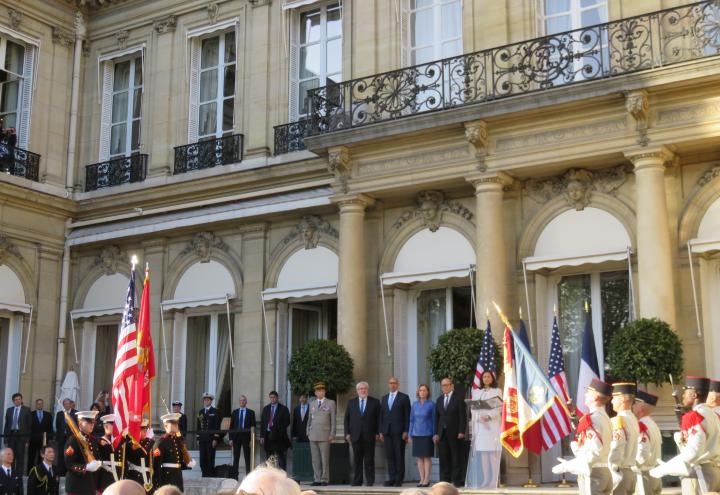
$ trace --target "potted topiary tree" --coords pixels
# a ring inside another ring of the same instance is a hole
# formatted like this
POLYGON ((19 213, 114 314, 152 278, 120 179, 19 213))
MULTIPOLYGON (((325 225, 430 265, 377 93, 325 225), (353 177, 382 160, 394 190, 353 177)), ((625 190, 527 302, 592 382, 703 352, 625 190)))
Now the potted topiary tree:
MULTIPOLYGON (((450 377, 460 389, 467 390, 472 382, 482 344, 484 331, 476 328, 462 328, 449 330, 440 336, 437 344, 431 349, 428 360, 433 381, 439 382, 444 377, 450 377)), ((498 370, 502 370, 499 346, 493 341, 495 360, 498 370)))
MULTIPOLYGON (((347 392, 353 386, 353 373, 354 363, 351 356, 343 346, 332 340, 311 340, 294 351, 288 366, 288 377, 293 393, 298 394, 304 393, 312 397, 315 383, 319 381, 325 382, 328 395, 334 398, 339 394, 347 392)), ((331 445, 331 465, 330 480, 332 484, 341 484, 349 482, 350 467, 348 445, 344 442, 336 442, 331 445)), ((299 481, 312 480, 312 468, 309 444, 296 443, 293 449, 293 477, 299 481)), ((342 417, 338 414, 336 420, 337 424, 342 424, 342 417)))

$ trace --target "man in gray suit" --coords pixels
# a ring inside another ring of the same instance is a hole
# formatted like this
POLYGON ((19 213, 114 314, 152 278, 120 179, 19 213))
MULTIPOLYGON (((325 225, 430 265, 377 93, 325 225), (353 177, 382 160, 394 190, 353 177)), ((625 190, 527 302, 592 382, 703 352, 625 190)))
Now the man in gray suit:
POLYGON ((310 403, 309 416, 307 427, 307 435, 310 442, 314 479, 312 486, 328 486, 330 472, 329 467, 330 445, 336 433, 336 405, 334 401, 325 397, 326 391, 325 383, 321 381, 314 385, 316 399, 310 403))

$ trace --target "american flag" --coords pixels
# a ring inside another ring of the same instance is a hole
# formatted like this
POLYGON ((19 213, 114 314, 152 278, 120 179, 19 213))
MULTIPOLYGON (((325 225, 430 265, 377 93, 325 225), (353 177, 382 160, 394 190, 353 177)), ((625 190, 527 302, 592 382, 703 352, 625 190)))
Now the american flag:
POLYGON ((133 266, 130 277, 125 303, 117 349, 112 391, 112 403, 115 414, 115 425, 113 433, 117 445, 124 435, 129 435, 139 441, 141 416, 137 414, 133 404, 135 381, 138 365, 138 352, 137 348, 135 272, 133 266))
POLYGON ((479 357, 477 362, 474 379, 473 380, 472 389, 477 389, 482 388, 482 383, 481 378, 484 371, 491 371, 495 377, 497 374, 497 368, 495 360, 495 347, 492 335, 490 322, 488 319, 479 357))
MULTIPOLYGON (((570 396, 568 390, 564 364, 563 351, 556 316, 553 321, 553 325, 551 337, 551 345, 548 370, 548 377, 551 384, 559 397, 567 404, 570 402, 570 396)), ((571 432, 572 427, 566 411, 561 408, 556 402, 549 410, 543 420, 543 444, 548 448, 556 443, 571 432)))

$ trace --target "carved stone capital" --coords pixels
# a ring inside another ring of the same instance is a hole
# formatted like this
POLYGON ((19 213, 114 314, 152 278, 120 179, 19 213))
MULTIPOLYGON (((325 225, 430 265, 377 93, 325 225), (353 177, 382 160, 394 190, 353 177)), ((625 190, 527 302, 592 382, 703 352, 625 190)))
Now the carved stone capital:
POLYGON ((461 216, 465 220, 472 221, 474 214, 460 202, 446 200, 443 192, 435 190, 427 190, 419 192, 416 199, 416 206, 405 211, 401 215, 393 224, 394 229, 399 229, 407 222, 418 217, 431 232, 437 231, 443 222, 444 214, 449 213, 461 216))
POLYGON ((123 255, 120 248, 114 245, 104 247, 100 253, 95 259, 93 266, 99 266, 102 268, 104 275, 112 275, 118 272, 118 263, 127 261, 127 257, 123 255))
POLYGON ((87 36, 87 25, 84 17, 81 11, 77 10, 75 15, 74 26, 75 32, 75 36, 79 39, 84 40, 87 36))
POLYGON ((22 259, 22 256, 16 245, 7 237, 1 234, 0 235, 0 265, 3 265, 11 256, 17 258, 22 259))
POLYGON ((720 164, 717 164, 712 167, 704 172, 699 179, 697 183, 698 187, 702 187, 704 186, 716 178, 720 176, 720 164))
POLYGON ((253 7, 258 7, 266 5, 270 5, 272 2, 272 0, 248 0, 248 3, 253 7))
POLYGON ((210 261, 214 249, 218 249, 225 252, 229 251, 229 247, 222 239, 211 232, 199 232, 191 239, 183 250, 179 255, 185 255, 193 253, 199 258, 201 263, 205 263, 210 261))
POLYGON ((339 239, 339 233, 328 221, 319 216, 311 215, 302 216, 299 222, 283 239, 279 245, 284 246, 297 239, 301 240, 305 249, 313 249, 317 247, 320 240, 323 236, 339 239))
POLYGON ((493 173, 488 173, 471 176, 466 178, 466 181, 470 182, 475 188, 476 194, 489 191, 503 190, 509 188, 512 184, 514 180, 511 176, 503 172, 495 172, 493 173))
POLYGON ((129 31, 125 30, 122 30, 115 33, 115 36, 119 46, 122 49, 126 48, 128 37, 129 39, 129 31))
POLYGON ((636 124, 636 130, 638 134, 637 143, 643 147, 648 145, 649 139, 647 135, 648 127, 649 104, 647 91, 642 90, 630 91, 625 93, 625 106, 628 113, 634 120, 636 124))
POLYGON ((12 8, 8 8, 8 15, 11 25, 13 29, 18 29, 23 19, 24 15, 22 11, 12 8))
POLYGON ((364 211, 367 207, 371 206, 375 203, 375 199, 363 194, 354 194, 352 195, 343 195, 334 197, 333 200, 338 206, 341 214, 360 211, 364 211))
POLYGON ((215 24, 217 20, 219 13, 220 5, 216 2, 211 2, 206 6, 206 11, 211 24, 215 24))
POLYGON ((154 20, 153 26, 156 33, 161 34, 170 32, 175 31, 177 24, 177 16, 173 15, 170 15, 154 20))
POLYGON ((644 168, 659 167, 663 167, 672 164, 675 156, 669 149, 664 146, 660 146, 656 148, 650 149, 636 150, 625 152, 625 156, 634 166, 636 171, 644 168))
POLYGON ((75 35, 71 32, 63 29, 57 26, 52 26, 52 37, 53 43, 59 44, 65 47, 71 47, 75 41, 75 35))
POLYGON ((465 131, 465 137, 469 144, 473 147, 476 158, 479 160, 478 169, 485 171, 486 167, 484 161, 487 154, 487 149, 489 141, 488 135, 487 122, 482 120, 476 120, 464 123, 465 131))
POLYGON ((593 192, 597 191, 605 194, 616 195, 619 188, 627 179, 626 166, 622 166, 596 171, 581 169, 573 169, 569 170, 561 176, 544 179, 531 179, 525 182, 524 187, 529 196, 538 203, 545 203, 554 198, 561 195, 570 207, 580 211, 590 204, 593 192))
POLYGON ((348 187, 347 183, 350 175, 352 165, 350 152, 349 148, 340 145, 339 147, 331 148, 328 154, 328 171, 334 175, 343 193, 348 193, 348 187))

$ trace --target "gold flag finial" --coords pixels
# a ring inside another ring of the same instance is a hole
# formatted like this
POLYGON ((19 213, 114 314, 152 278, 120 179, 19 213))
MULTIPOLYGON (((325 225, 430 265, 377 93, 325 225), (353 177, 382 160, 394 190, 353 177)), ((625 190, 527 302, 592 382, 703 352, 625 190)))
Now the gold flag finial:
POLYGON ((584 307, 585 312, 588 313, 589 313, 589 304, 588 300, 585 300, 584 307))
POLYGON ((553 307, 553 312, 554 316, 557 316, 557 305, 554 304, 553 307))
POLYGON ((494 306, 498 314, 503 322, 508 328, 512 328, 511 324, 510 324, 508 319, 499 306, 495 301, 491 301, 494 306))
POLYGON ((522 306, 519 306, 519 319, 523 320, 522 319, 523 317, 522 310, 522 306))

